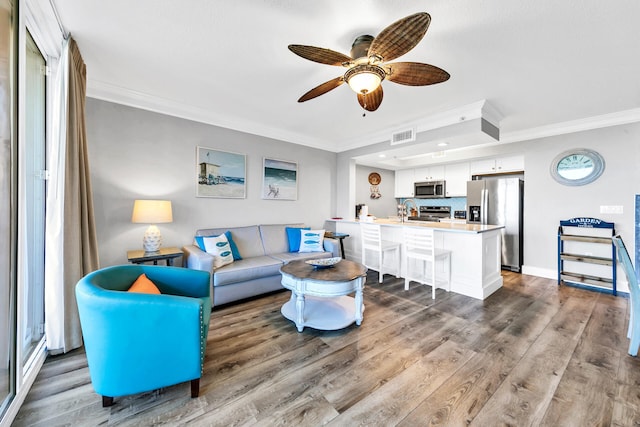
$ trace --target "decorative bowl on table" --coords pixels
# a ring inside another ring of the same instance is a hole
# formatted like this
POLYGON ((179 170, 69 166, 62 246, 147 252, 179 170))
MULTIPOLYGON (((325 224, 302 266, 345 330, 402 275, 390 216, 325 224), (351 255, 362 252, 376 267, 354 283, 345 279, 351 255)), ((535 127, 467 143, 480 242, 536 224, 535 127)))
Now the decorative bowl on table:
POLYGON ((315 268, 318 269, 330 268, 334 266, 343 259, 340 257, 331 257, 333 258, 314 259, 305 261, 306 263, 311 265, 315 268))

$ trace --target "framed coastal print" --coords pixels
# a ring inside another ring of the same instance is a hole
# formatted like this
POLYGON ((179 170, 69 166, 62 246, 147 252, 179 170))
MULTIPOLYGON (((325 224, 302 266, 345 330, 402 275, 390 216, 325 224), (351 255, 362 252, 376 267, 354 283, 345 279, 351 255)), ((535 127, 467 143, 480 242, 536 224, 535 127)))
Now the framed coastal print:
POLYGON ((297 200, 297 177, 298 168, 297 163, 289 161, 266 158, 264 158, 263 165, 263 179, 262 198, 276 200, 297 200))
POLYGON ((196 197, 235 198, 246 198, 246 155, 230 152, 221 151, 204 147, 197 147, 197 184, 196 197))

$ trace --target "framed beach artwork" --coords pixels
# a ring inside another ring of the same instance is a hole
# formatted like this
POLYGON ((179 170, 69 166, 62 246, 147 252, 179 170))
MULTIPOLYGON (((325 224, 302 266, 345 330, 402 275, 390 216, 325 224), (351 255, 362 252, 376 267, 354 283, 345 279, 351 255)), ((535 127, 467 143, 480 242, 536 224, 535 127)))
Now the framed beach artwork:
POLYGON ((298 170, 297 163, 288 161, 274 159, 264 158, 263 163, 263 179, 262 198, 276 200, 297 200, 297 174, 298 170))
POLYGON ((203 147, 197 147, 197 184, 196 197, 235 198, 246 198, 246 155, 230 152, 221 151, 203 147))

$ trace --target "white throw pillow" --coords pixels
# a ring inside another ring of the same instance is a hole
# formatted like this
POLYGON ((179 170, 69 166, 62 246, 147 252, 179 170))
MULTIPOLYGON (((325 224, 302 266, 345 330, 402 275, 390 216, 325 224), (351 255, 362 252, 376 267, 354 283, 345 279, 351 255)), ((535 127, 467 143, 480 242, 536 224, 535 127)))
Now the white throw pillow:
POLYGON ((208 253, 214 256, 214 269, 216 269, 233 262, 234 261, 230 245, 225 234, 213 237, 204 237, 203 240, 207 254, 208 253))
POLYGON ((299 252, 324 252, 323 243, 324 236, 325 230, 310 230, 300 229, 301 234, 300 247, 299 252))

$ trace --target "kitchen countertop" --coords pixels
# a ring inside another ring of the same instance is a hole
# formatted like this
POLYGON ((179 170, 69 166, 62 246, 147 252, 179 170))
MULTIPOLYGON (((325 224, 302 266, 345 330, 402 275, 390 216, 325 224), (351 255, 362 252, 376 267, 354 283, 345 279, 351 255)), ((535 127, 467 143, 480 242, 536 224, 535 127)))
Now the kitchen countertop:
MULTIPOLYGON (((481 233, 504 228, 504 226, 498 225, 469 224, 458 222, 443 222, 417 221, 410 221, 400 222, 399 220, 385 219, 375 219, 371 223, 389 226, 421 227, 432 228, 438 231, 447 232, 470 233, 481 233)), ((338 220, 334 219, 330 219, 326 221, 357 223, 362 222, 354 219, 342 219, 338 220)))

